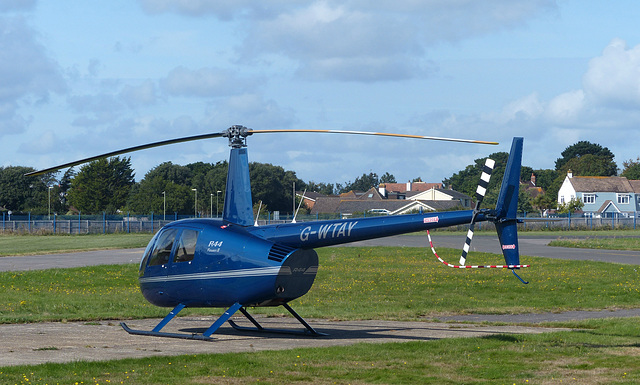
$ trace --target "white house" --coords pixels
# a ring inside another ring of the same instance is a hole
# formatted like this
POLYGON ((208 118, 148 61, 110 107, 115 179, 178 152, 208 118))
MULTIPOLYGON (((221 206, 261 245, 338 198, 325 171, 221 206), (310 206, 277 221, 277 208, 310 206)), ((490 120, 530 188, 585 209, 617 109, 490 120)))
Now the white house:
POLYGON ((432 188, 431 189, 409 196, 409 193, 406 198, 411 200, 426 201, 454 201, 458 204, 465 208, 472 208, 472 198, 465 194, 460 192, 448 189, 432 188))
POLYGON ((602 217, 609 217, 621 215, 627 217, 636 217, 640 207, 640 181, 630 181, 624 177, 610 176, 612 177, 575 176, 569 171, 558 193, 558 203, 561 204, 567 203, 576 198, 581 200, 584 204, 583 211, 585 216, 602 217))

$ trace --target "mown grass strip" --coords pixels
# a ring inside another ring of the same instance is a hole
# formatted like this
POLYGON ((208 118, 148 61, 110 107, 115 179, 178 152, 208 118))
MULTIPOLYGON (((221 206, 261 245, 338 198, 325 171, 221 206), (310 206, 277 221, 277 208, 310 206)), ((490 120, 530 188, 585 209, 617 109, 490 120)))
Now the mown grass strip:
MULTIPOLYGON (((426 316, 435 317, 446 314, 484 313, 493 314, 559 311, 586 309, 640 308, 640 274, 636 266, 588 261, 571 261, 524 257, 522 261, 533 264, 531 268, 521 270, 519 274, 532 283, 523 286, 508 270, 461 270, 448 268, 437 262, 429 250, 422 248, 398 248, 386 247, 358 248, 347 247, 319 249, 320 269, 314 285, 308 294, 292 302, 292 306, 305 317, 352 319, 379 319, 412 320, 426 316)), ((0 273, 0 322, 5 323, 69 320, 124 319, 164 316, 168 310, 154 307, 145 301, 138 289, 137 264, 0 273)), ((496 264, 503 257, 493 254, 475 253, 470 257, 474 264, 496 264)), ((222 309, 186 309, 185 314, 218 315, 222 309)), ((459 256, 459 250, 443 249, 438 252, 447 259, 453 260, 459 256)), ((284 314, 281 308, 259 308, 255 313, 284 314)))
POLYGON ((640 238, 632 237, 597 238, 587 237, 589 238, 573 239, 560 239, 549 242, 549 246, 597 249, 622 250, 640 250, 640 238))
POLYGON ((0 368, 0 383, 13 384, 184 384, 243 384, 247 383, 280 384, 516 384, 576 383, 583 384, 637 384, 640 380, 640 362, 637 358, 640 344, 640 329, 637 318, 584 321, 579 325, 585 330, 548 333, 536 335, 498 335, 482 338, 464 338, 379 344, 362 344, 325 348, 311 348, 261 352, 157 357, 100 362, 81 362, 0 368))
POLYGON ((98 235, 94 234, 82 235, 0 235, 0 257, 5 256, 44 254, 67 252, 72 251, 81 251, 103 249, 137 248, 146 247, 153 234, 145 233, 134 233, 126 234, 114 234, 98 235))

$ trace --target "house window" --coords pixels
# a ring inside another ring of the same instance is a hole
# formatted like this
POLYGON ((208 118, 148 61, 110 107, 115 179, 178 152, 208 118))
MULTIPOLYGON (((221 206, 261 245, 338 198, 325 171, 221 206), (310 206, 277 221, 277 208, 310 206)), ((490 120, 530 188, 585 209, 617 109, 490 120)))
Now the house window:
POLYGON ((594 194, 583 194, 583 200, 584 204, 594 204, 596 200, 596 195, 594 194))
POLYGON ((630 200, 630 194, 617 194, 617 203, 620 204, 629 204, 630 200))

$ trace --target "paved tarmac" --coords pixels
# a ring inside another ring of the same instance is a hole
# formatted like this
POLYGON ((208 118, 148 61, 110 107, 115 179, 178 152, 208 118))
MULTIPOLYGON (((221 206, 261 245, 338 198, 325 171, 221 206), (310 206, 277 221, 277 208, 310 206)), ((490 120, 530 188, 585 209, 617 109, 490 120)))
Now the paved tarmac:
POLYGON ((145 248, 137 248, 135 249, 126 249, 106 250, 79 252, 38 255, 16 256, 0 257, 0 271, 17 271, 36 270, 56 268, 65 268, 111 264, 123 264, 134 263, 139 264, 145 248))
MULTIPOLYGON (((329 334, 323 337, 314 337, 238 332, 225 324, 215 335, 212 342, 129 335, 121 329, 118 321, 55 323, 42 323, 22 325, 0 325, 0 367, 7 366, 55 362, 90 361, 157 356, 236 352, 249 352, 267 350, 282 350, 303 347, 345 346, 361 342, 374 343, 433 340, 454 337, 474 337, 501 334, 521 334, 549 332, 562 329, 515 326, 497 326, 466 324, 451 324, 428 322, 354 321, 307 320, 317 331, 329 334)), ((189 333, 204 330, 216 320, 211 317, 194 318, 181 316, 169 323, 163 331, 189 333)), ((299 324, 290 318, 258 317, 259 322, 268 328, 301 329, 299 324)), ((129 327, 147 330, 152 329, 159 320, 135 320, 126 322, 129 327)), ((238 323, 249 326, 246 320, 238 318, 238 323)))
MULTIPOLYGON (((640 316, 640 309, 629 310, 505 315, 474 315, 438 317, 437 321, 455 321, 476 322, 452 325, 438 322, 344 321, 309 320, 313 327, 330 335, 326 337, 296 337, 277 335, 262 335, 238 332, 225 325, 216 334, 217 339, 212 342, 192 341, 128 335, 120 328, 118 320, 86 323, 42 323, 22 325, 0 325, 0 366, 86 360, 103 360, 156 355, 171 355, 289 349, 293 347, 311 347, 344 345, 362 342, 378 343, 394 341, 427 340, 451 337, 476 336, 511 333, 539 333, 555 330, 549 328, 522 326, 491 326, 480 324, 484 321, 534 324, 539 322, 562 321, 591 318, 640 316)), ((8 257, 0 258, 0 271, 33 270, 57 267, 62 268, 103 264, 138 263, 144 249, 127 249, 30 256, 8 257)), ((547 247, 547 243, 556 237, 534 237, 520 236, 520 246, 524 264, 527 255, 580 260, 593 260, 640 265, 640 252, 633 252, 547 247)), ((400 246, 425 247, 425 253, 431 254, 426 236, 404 235, 354 243, 349 246, 400 246)), ((214 321, 214 317, 191 318, 181 317, 172 321, 163 331, 174 332, 192 332, 196 329, 201 331, 214 321)), ((479 235, 474 238, 471 251, 501 253, 496 236, 479 235)), ((461 248, 465 237, 438 233, 432 235, 435 247, 461 248)), ((299 328, 295 321, 289 318, 261 317, 260 322, 272 327, 299 328)), ((147 330, 152 329, 159 320, 128 320, 129 327, 147 330)))

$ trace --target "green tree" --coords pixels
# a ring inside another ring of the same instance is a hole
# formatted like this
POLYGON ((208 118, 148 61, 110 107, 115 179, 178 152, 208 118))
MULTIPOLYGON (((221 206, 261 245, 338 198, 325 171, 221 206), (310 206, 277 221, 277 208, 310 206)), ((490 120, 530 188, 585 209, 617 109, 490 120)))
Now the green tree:
POLYGON ((55 186, 55 179, 54 174, 47 174, 39 176, 31 176, 27 177, 23 174, 35 171, 33 168, 20 166, 10 166, 6 167, 0 167, 0 211, 11 211, 15 213, 20 213, 31 212, 35 214, 46 214, 48 211, 48 186, 55 186))
POLYGON ((113 157, 108 159, 101 159, 84 165, 73 180, 68 195, 68 203, 84 213, 93 214, 102 212, 115 213, 120 209, 124 208, 134 183, 134 173, 131 167, 130 158, 113 157))
POLYGON ((127 203, 127 210, 137 214, 149 214, 152 212, 157 215, 163 214, 174 215, 174 213, 193 214, 195 194, 191 190, 190 186, 176 184, 172 181, 168 181, 159 176, 146 177, 133 187, 127 203))
POLYGON ((581 199, 577 198, 572 198, 569 202, 563 203, 558 204, 558 213, 563 214, 570 214, 576 211, 580 210, 584 207, 584 203, 581 199))
MULTIPOLYGON (((581 158, 587 155, 591 155, 596 157, 589 158, 591 162, 601 162, 601 165, 589 167, 589 166, 580 162, 579 166, 591 169, 599 168, 601 174, 597 176, 612 176, 617 175, 617 167, 614 161, 614 154, 606 147, 586 141, 580 141, 566 148, 561 154, 562 156, 555 161, 556 170, 565 173, 570 168, 575 172, 579 172, 568 164, 572 159, 581 158)), ((578 173, 576 175, 588 175, 578 173)))
POLYGON ((185 166, 172 164, 171 162, 164 162, 147 172, 142 180, 133 187, 127 201, 127 210, 137 214, 149 214, 152 212, 158 215, 165 213, 165 202, 166 204, 166 215, 172 215, 175 213, 190 214, 194 213, 194 203, 195 195, 191 189, 191 184, 193 176, 191 169, 185 166))
POLYGON ((574 175, 579 176, 613 176, 617 175, 617 166, 611 157, 589 154, 585 154, 585 155, 568 160, 563 167, 561 175, 566 175, 567 170, 572 170, 574 175))
MULTIPOLYGON (((479 158, 474 161, 474 164, 468 165, 465 169, 453 174, 450 178, 445 179, 443 183, 446 187, 465 194, 475 198, 475 194, 485 162, 487 158, 479 158)), ((484 201, 483 207, 488 207, 496 204, 500 185, 505 171, 509 154, 505 152, 498 152, 492 154, 487 157, 492 159, 496 162, 494 168, 484 201)))
POLYGON ((621 174, 621 176, 625 177, 630 180, 640 180, 640 156, 635 161, 631 159, 627 161, 623 161, 623 166, 624 168, 621 174))
POLYGON ((202 180, 198 184, 209 198, 209 200, 201 202, 209 206, 205 209, 205 213, 211 211, 212 216, 216 216, 217 213, 222 213, 223 207, 227 173, 228 171, 228 163, 224 161, 215 164, 213 168, 209 169, 206 174, 202 176, 202 180))
POLYGON ((389 173, 390 172, 385 172, 380 178, 379 183, 397 183, 395 176, 389 173))
POLYGON ((164 180, 172 182, 179 185, 183 185, 187 186, 191 185, 191 180, 193 176, 193 172, 191 167, 187 166, 176 165, 171 162, 164 162, 149 171, 145 175, 144 179, 152 179, 158 177, 164 180))
POLYGON ((545 210, 555 209, 557 206, 557 200, 550 195, 546 193, 542 193, 533 198, 531 202, 532 207, 540 212, 541 217, 545 210))
MULTIPOLYGON (((545 192, 549 192, 556 178, 558 177, 559 173, 558 171, 549 169, 537 169, 532 171, 536 178, 536 186, 542 188, 545 192)), ((557 190, 556 193, 557 196, 557 190)))
POLYGON ((366 191, 373 187, 379 186, 380 181, 376 173, 371 172, 368 174, 364 174, 361 176, 356 178, 354 182, 347 182, 343 185, 339 185, 339 192, 342 193, 352 191, 366 191))
POLYGON ((285 171, 284 168, 270 164, 258 163, 254 162, 249 165, 251 180, 253 203, 261 201, 271 210, 285 212, 293 212, 293 184, 295 181, 296 189, 304 189, 307 185, 297 177, 294 171, 285 171))
POLYGON ((313 191, 321 194, 328 195, 333 195, 335 192, 335 186, 334 184, 324 183, 318 183, 311 181, 307 183, 307 190, 309 191, 313 191))

